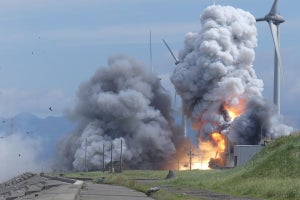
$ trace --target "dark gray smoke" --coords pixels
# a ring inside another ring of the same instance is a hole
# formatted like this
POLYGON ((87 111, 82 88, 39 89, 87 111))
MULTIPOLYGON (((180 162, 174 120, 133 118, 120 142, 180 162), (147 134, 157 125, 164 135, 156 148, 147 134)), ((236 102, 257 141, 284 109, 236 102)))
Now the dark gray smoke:
POLYGON ((283 125, 280 121, 273 108, 262 96, 263 84, 262 80, 258 79, 253 68, 253 62, 255 57, 255 53, 254 49, 257 45, 257 32, 255 24, 256 22, 255 18, 248 12, 228 6, 213 5, 205 9, 201 17, 202 30, 197 33, 187 33, 185 40, 185 47, 180 53, 180 60, 182 61, 176 68, 171 78, 172 83, 175 85, 177 92, 182 96, 185 112, 192 120, 201 137, 206 137, 213 132, 220 132, 228 135, 232 142, 239 144, 257 144, 260 140, 261 136, 276 136, 289 134, 292 130, 290 127, 283 125), (240 116, 234 119, 230 119, 229 114, 226 108, 238 108, 243 111, 240 116))
POLYGON ((113 143, 113 160, 118 161, 120 157, 121 139, 123 142, 123 159, 127 166, 134 168, 159 168, 165 160, 175 153, 175 149, 176 141, 181 137, 179 131, 177 135, 170 116, 171 107, 170 98, 164 91, 161 86, 160 81, 154 74, 145 69, 143 65, 134 59, 124 56, 119 56, 109 59, 107 68, 102 68, 98 70, 90 80, 82 84, 79 89, 77 95, 77 101, 75 109, 71 112, 71 116, 77 120, 80 125, 76 131, 62 140, 58 149, 58 154, 60 155, 58 168, 73 169, 81 171, 85 169, 85 160, 87 160, 87 166, 89 170, 102 168, 102 148, 104 143, 105 149, 105 163, 110 163, 110 148, 113 143))

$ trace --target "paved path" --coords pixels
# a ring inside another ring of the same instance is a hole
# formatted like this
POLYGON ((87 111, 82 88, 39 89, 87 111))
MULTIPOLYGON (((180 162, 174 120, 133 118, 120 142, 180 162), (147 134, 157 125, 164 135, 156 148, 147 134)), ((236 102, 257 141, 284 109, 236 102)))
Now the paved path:
POLYGON ((18 200, 74 200, 78 199, 79 188, 67 183, 64 183, 64 184, 45 190, 39 191, 41 192, 36 192, 33 194, 28 195, 21 197, 18 198, 18 200))
POLYGON ((152 198, 148 197, 143 193, 139 192, 133 190, 122 186, 118 186, 101 184, 94 184, 89 182, 85 182, 84 186, 80 193, 80 200, 152 200, 152 198))

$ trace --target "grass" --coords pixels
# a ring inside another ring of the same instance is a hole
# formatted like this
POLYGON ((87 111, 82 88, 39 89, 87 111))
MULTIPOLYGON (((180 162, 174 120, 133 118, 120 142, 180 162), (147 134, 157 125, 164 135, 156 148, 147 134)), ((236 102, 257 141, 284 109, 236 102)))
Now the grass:
MULTIPOLYGON (((246 165, 228 170, 218 170, 200 171, 196 170, 190 171, 175 171, 175 178, 167 180, 164 179, 168 172, 166 171, 149 171, 135 170, 125 171, 121 174, 111 174, 99 172, 90 172, 84 173, 84 176, 91 177, 95 180, 99 177, 106 176, 105 183, 112 184, 122 185, 144 192, 150 187, 157 186, 168 186, 176 189, 183 188, 188 188, 215 191, 220 193, 241 196, 254 197, 264 199, 276 200, 283 199, 300 199, 300 133, 291 136, 283 137, 271 142, 259 153, 250 160, 246 165), (160 180, 145 184, 143 184, 135 180, 137 178, 159 178, 160 180)), ((158 191, 160 192, 154 193, 152 197, 159 200, 162 199, 166 200, 170 199, 175 200, 187 199, 192 200, 196 198, 181 194, 177 194, 163 190, 158 191)), ((79 176, 77 174, 72 173, 67 175, 69 177, 79 176)))

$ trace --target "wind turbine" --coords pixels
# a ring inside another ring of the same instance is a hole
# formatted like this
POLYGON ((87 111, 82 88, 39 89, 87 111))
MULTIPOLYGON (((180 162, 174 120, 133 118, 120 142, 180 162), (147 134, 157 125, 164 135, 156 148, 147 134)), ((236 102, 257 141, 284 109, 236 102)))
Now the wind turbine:
POLYGON ((271 32, 272 35, 275 48, 274 70, 274 84, 273 97, 273 101, 277 108, 277 113, 280 114, 280 74, 282 71, 282 65, 280 51, 280 36, 279 25, 285 21, 283 17, 279 15, 278 6, 278 0, 274 0, 274 2, 270 11, 265 17, 256 19, 257 22, 261 21, 265 21, 268 22, 271 32))
MULTIPOLYGON (((184 116, 183 105, 183 101, 182 103, 182 125, 184 132, 184 136, 187 137, 187 118, 185 114, 184 116)), ((168 49, 175 62, 175 65, 178 65, 180 62, 180 60, 176 57, 167 43, 164 39, 162 39, 165 45, 168 49)), ((175 107, 176 96, 176 92, 175 90, 174 105, 175 107)))

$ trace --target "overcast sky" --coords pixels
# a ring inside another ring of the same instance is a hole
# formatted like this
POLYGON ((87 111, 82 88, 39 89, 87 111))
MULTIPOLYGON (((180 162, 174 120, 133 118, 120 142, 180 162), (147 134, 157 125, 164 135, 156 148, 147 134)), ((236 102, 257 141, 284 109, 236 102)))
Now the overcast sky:
MULTIPOLYGON (((182 48, 185 34, 190 31, 195 32, 201 29, 199 18, 204 8, 212 4, 212 0, 153 0, 149 1, 131 0, 7 0, 0 0, 0 117, 10 117, 21 112, 29 112, 40 116, 57 115, 63 115, 66 109, 72 108, 78 86, 84 81, 89 79, 99 67, 105 67, 109 57, 118 54, 125 54, 136 58, 149 66, 149 30, 152 30, 153 61, 154 71, 161 77, 165 88, 173 95, 174 90, 169 80, 169 76, 174 66, 173 61, 161 40, 163 38, 167 40, 176 54, 182 48), (48 109, 49 105, 54 109, 51 113, 48 109)), ((281 47, 284 70, 284 76, 282 88, 282 113, 291 125, 300 128, 300 107, 298 103, 300 99, 300 68, 298 64, 300 60, 300 43, 298 38, 300 26, 299 1, 280 1, 280 13, 287 21, 281 25, 281 47)), ((254 66, 258 77, 262 79, 265 85, 264 96, 272 102, 274 48, 269 28, 266 22, 257 23, 258 30, 258 44, 254 66)), ((216 0, 217 4, 234 6, 248 11, 258 17, 263 17, 268 13, 274 0, 216 0)))

